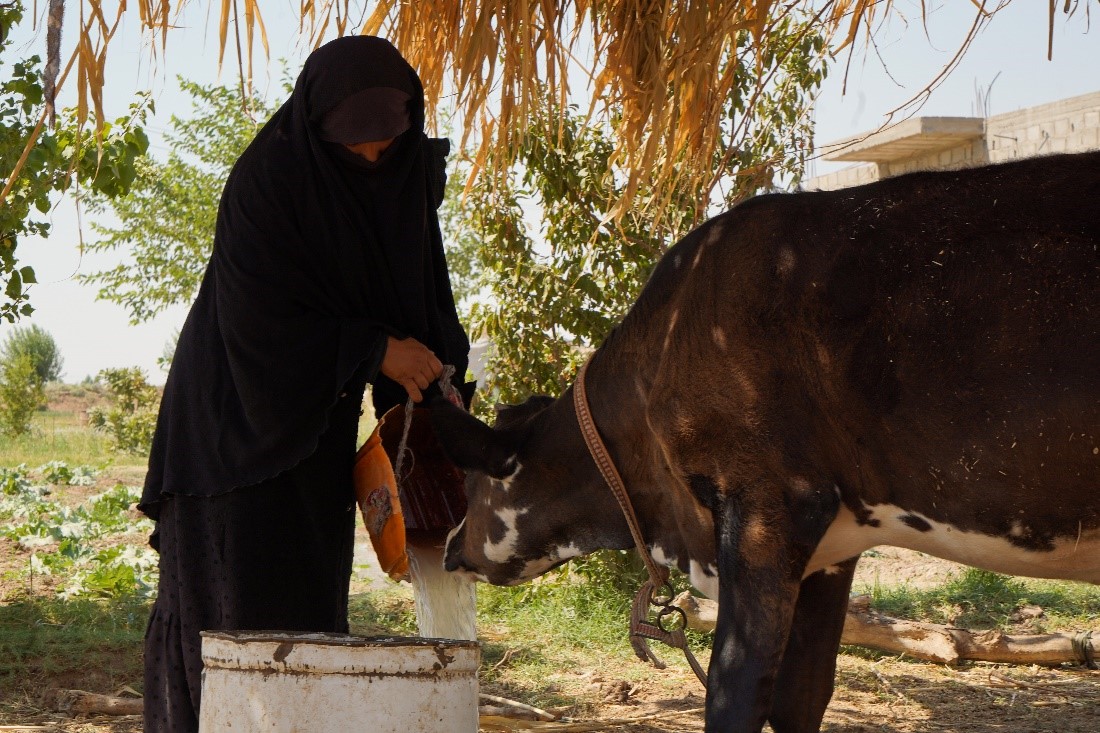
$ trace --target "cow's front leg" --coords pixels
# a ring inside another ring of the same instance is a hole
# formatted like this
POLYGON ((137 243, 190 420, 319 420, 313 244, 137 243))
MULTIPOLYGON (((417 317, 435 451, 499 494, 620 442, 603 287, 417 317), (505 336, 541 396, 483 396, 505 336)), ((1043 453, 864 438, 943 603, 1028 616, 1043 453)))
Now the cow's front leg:
POLYGON ((776 733, 812 733, 818 730, 834 689, 837 653, 846 617, 850 590, 857 561, 856 557, 827 570, 817 572, 804 579, 800 585, 798 598, 772 700, 769 722, 776 733))
POLYGON ((719 573, 719 613, 707 683, 706 730, 710 733, 754 733, 760 731, 771 709, 772 696, 798 596, 802 574, 813 550, 835 516, 839 501, 834 491, 814 487, 804 480, 789 482, 768 481, 742 487, 720 498, 714 511, 719 573))

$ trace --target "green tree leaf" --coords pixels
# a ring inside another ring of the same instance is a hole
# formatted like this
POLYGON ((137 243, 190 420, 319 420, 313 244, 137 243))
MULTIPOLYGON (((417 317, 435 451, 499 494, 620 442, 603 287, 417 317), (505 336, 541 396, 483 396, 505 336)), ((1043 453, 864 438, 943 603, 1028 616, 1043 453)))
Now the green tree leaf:
POLYGON ((180 79, 180 86, 192 99, 193 116, 185 119, 173 116, 166 137, 169 149, 167 161, 158 160, 147 153, 144 132, 132 130, 124 162, 133 161, 119 170, 130 173, 128 195, 118 196, 110 189, 98 188, 88 199, 88 208, 95 216, 110 211, 120 221, 116 227, 92 223, 99 239, 86 246, 92 252, 120 251, 129 255, 126 262, 115 267, 78 276, 80 280, 98 287, 97 297, 125 307, 133 324, 147 321, 169 306, 190 303, 196 293, 213 244, 218 204, 224 182, 232 166, 267 117, 276 110, 256 96, 244 107, 236 87, 204 86, 180 79))
MULTIPOLYGON (((0 319, 13 322, 33 311, 29 303, 29 285, 36 283, 32 269, 18 266, 17 248, 22 237, 46 235, 49 223, 39 217, 49 213, 54 197, 76 186, 86 186, 107 196, 120 196, 128 191, 134 175, 134 162, 148 149, 148 141, 142 129, 149 105, 147 96, 138 98, 128 116, 108 125, 98 145, 90 123, 78 127, 75 114, 70 110, 59 113, 57 130, 45 129, 37 138, 0 211, 0 287, 4 288, 0 302, 0 319)), ((4 37, 0 42, 0 165, 5 181, 16 166, 39 121, 44 100, 39 71, 40 59, 36 56, 13 63, 8 73, 4 68, 10 41, 4 37)), ((23 21, 23 3, 17 2, 0 4, 0 27, 7 28, 23 21)))

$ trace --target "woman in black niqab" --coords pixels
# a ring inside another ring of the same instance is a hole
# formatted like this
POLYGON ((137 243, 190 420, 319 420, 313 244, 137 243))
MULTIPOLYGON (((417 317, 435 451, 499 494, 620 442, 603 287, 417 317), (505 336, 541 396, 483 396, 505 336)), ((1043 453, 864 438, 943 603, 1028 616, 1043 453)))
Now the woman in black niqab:
POLYGON ((442 197, 446 143, 425 137, 423 91, 416 73, 389 42, 361 35, 334 40, 310 54, 291 94, 234 165, 222 193, 213 252, 198 294, 182 330, 163 396, 140 509, 158 522, 152 541, 161 554, 160 585, 146 637, 145 732, 197 730, 201 677, 200 630, 264 629, 346 632, 355 509, 352 475, 358 418, 365 385, 371 383, 376 414, 421 393, 445 362, 465 374, 469 344, 454 308, 436 212, 442 197), (371 140, 373 156, 357 154, 371 140))

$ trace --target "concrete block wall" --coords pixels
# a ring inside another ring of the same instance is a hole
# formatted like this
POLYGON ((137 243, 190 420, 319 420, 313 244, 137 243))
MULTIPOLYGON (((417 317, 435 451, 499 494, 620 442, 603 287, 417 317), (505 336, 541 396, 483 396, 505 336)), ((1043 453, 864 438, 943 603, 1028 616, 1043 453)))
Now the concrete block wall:
POLYGON ((1100 91, 1044 105, 990 117, 986 123, 986 142, 991 163, 1019 158, 1052 153, 1077 152, 1100 149, 1100 91))
POLYGON ((950 169, 1046 154, 1100 150, 1100 91, 986 118, 984 137, 952 147, 900 160, 860 164, 809 179, 802 186, 809 190, 832 190, 871 182, 883 178, 919 170, 950 169))
POLYGON ((889 177, 915 171, 958 168, 970 165, 978 165, 989 162, 985 144, 979 139, 949 148, 902 160, 878 165, 881 177, 889 177))
POLYGON ((835 190, 873 182, 883 177, 878 169, 878 164, 869 163, 850 166, 837 171, 806 179, 802 184, 802 188, 808 190, 835 190))

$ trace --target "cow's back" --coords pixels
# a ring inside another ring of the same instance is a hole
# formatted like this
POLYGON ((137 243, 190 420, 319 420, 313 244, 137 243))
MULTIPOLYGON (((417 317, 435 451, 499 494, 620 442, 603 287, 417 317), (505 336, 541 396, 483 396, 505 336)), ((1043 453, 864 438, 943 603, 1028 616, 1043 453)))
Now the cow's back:
MULTIPOLYGON (((941 554, 952 531, 997 538, 989 547, 955 559, 988 566, 1003 544, 1027 552, 1052 553, 1067 542, 1096 541, 1100 519, 1096 487, 1100 464, 1100 215, 1100 153, 1043 158, 956 172, 918 173, 848 190, 758 197, 707 223, 667 254, 638 303, 661 322, 651 416, 673 452, 681 430, 684 449, 744 452, 735 458, 750 472, 764 462, 773 471, 792 471, 808 465, 836 480, 852 531, 879 532, 879 543, 905 544, 941 554), (692 383, 700 393, 729 399, 694 402, 713 414, 695 416, 699 425, 730 424, 729 446, 707 445, 676 406, 693 403, 683 385, 692 383), (700 385, 699 364, 713 365, 700 385)), ((1008 562, 994 569, 1050 574, 1008 562)), ((1100 581, 1100 566, 1077 575, 1100 581)))

